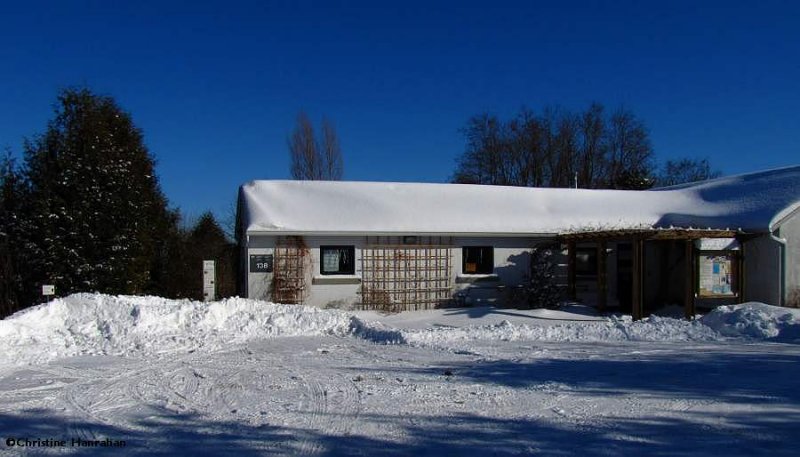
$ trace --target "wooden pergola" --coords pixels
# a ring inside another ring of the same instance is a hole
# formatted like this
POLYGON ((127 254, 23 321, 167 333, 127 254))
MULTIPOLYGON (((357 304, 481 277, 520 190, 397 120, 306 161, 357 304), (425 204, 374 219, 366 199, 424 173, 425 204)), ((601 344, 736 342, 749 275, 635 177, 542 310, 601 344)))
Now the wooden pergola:
POLYGON ((686 269, 684 288, 684 314, 687 319, 691 319, 695 316, 696 285, 696 263, 694 243, 697 239, 714 238, 736 238, 740 243, 740 251, 736 257, 738 272, 736 276, 737 300, 742 303, 744 295, 744 241, 753 236, 738 230, 730 230, 683 228, 666 228, 662 229, 630 229, 589 231, 565 233, 559 235, 559 239, 567 245, 568 269, 568 293, 570 299, 576 299, 576 244, 580 242, 595 242, 597 250, 597 309, 604 312, 608 305, 607 266, 607 245, 608 241, 632 243, 632 316, 635 321, 644 318, 644 304, 645 242, 663 240, 684 242, 686 269))

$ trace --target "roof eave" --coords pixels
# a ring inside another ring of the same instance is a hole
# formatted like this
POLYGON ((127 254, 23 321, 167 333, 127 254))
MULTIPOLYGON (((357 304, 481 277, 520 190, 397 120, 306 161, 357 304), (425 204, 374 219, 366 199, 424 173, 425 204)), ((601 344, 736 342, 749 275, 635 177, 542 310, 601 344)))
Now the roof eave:
POLYGON ((246 232, 248 236, 438 236, 461 237, 510 237, 519 238, 523 237, 544 238, 553 238, 559 235, 555 232, 437 232, 415 231, 304 231, 290 230, 292 231, 249 229, 246 232))

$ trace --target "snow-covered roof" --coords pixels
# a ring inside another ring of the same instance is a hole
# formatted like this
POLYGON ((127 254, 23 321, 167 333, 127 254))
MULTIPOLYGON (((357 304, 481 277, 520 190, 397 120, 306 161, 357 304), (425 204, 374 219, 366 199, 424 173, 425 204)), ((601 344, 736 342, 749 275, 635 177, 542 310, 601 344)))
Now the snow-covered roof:
POLYGON ((771 231, 786 217, 800 206, 800 166, 720 178, 702 182, 645 191, 598 190, 554 188, 532 188, 453 184, 327 181, 251 181, 240 188, 240 227, 247 233, 309 234, 495 234, 518 235, 551 234, 598 230, 664 228, 671 227, 725 229, 761 232, 771 231))

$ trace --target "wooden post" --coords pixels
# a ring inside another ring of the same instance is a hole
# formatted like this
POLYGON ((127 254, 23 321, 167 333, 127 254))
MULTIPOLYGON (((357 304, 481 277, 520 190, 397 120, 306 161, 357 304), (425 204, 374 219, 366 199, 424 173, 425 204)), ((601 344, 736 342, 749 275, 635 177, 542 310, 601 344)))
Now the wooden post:
POLYGON ((695 314, 695 262, 693 240, 690 239, 685 241, 685 292, 684 306, 685 318, 689 320, 693 319, 695 314))
POLYGON ((568 298, 575 301, 577 297, 576 292, 576 248, 574 239, 567 242, 568 271, 568 298))
POLYGON ((632 298, 632 316, 633 320, 639 320, 643 318, 643 272, 644 268, 643 261, 643 239, 636 237, 633 241, 633 246, 632 255, 633 259, 632 298))
POLYGON ((598 241, 597 252, 597 286, 598 292, 597 307, 598 311, 603 312, 607 305, 607 250, 606 252, 607 243, 605 239, 598 241))
POLYGON ((740 249, 737 255, 737 269, 736 273, 737 295, 737 299, 738 303, 745 303, 745 265, 744 261, 745 253, 745 243, 740 239, 739 241, 740 249))

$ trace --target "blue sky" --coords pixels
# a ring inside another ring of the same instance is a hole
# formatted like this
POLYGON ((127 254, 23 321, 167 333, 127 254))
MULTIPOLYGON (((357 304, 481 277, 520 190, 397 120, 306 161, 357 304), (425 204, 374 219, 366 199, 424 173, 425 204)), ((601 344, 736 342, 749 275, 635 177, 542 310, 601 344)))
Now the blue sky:
POLYGON ((507 118, 524 106, 537 109, 554 105, 579 110, 595 100, 612 109, 623 105, 639 116, 649 128, 658 158, 708 157, 725 175, 800 163, 800 2, 609 1, 605 2, 410 2, 234 2, 76 2, 14 2, 3 2, 0 19, 0 144, 19 154, 23 138, 44 131, 59 89, 82 84, 116 99, 143 130, 148 147, 158 160, 158 173, 167 198, 191 218, 208 209, 225 218, 235 199, 238 185, 253 179, 282 179, 290 177, 286 140, 301 109, 317 122, 326 115, 336 126, 342 145, 347 180, 447 182, 465 143, 459 130, 470 116, 487 111, 507 118))

